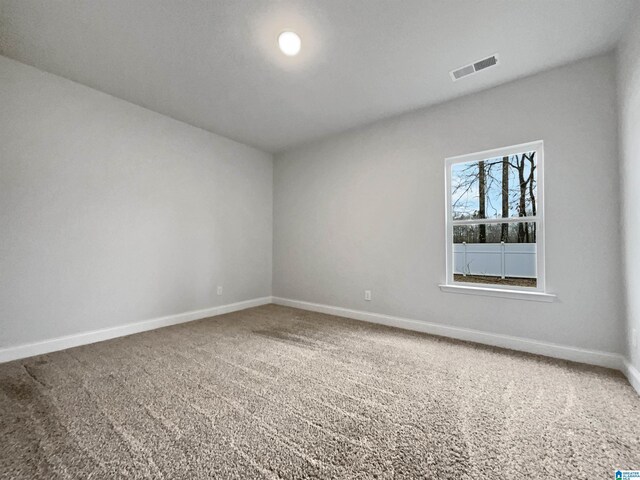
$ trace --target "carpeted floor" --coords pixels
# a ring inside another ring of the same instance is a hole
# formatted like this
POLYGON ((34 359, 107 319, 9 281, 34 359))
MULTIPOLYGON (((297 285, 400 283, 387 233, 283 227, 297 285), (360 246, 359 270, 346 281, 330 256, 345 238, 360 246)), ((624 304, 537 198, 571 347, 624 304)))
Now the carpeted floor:
POLYGON ((217 478, 292 478, 575 479, 610 479, 617 468, 640 469, 640 398, 618 372, 444 339, 290 308, 271 305, 0 365, 0 478, 86 479, 129 478, 178 479, 217 478))

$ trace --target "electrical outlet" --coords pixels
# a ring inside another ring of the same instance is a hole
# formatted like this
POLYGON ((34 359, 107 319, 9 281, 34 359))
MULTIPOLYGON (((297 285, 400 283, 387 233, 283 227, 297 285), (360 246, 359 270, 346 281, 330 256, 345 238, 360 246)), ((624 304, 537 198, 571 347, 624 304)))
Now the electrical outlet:
POLYGON ((633 348, 637 348, 637 331, 634 327, 631 331, 631 340, 633 348))
POLYGON ((218 286, 217 289, 217 295, 219 296, 223 294, 223 288, 222 286, 218 286))
POLYGON ((365 290, 364 295, 365 302, 366 301, 371 301, 372 297, 372 295, 371 290, 365 290))

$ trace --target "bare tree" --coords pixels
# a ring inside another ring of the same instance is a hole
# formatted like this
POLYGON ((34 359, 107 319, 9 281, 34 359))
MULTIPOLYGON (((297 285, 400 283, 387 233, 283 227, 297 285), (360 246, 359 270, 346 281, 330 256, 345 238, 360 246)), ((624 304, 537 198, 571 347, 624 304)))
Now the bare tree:
MULTIPOLYGON (((479 201, 478 218, 482 219, 486 219, 486 182, 485 161, 479 161, 478 164, 479 201)), ((486 243, 486 224, 479 224, 479 243, 486 243)))
MULTIPOLYGON (((515 207, 518 217, 524 217, 536 214, 535 181, 535 151, 516 155, 507 156, 465 164, 457 173, 452 192, 454 215, 456 219, 485 219, 491 216, 487 212, 490 210, 503 218, 508 218, 515 207), (469 207, 469 194, 477 190, 477 210, 471 211, 469 207), (511 173, 517 174, 515 189, 510 191, 511 173), (498 195, 491 192, 501 191, 500 205, 492 205, 498 195)), ((491 225, 481 223, 465 226, 456 237, 465 237, 466 241, 483 243, 499 241, 509 242, 509 232, 515 230, 516 242, 521 243, 536 242, 536 223, 520 222, 514 225, 506 223, 491 225)))
MULTIPOLYGON (((502 218, 508 218, 509 214, 509 168, 510 166, 509 161, 509 156, 502 157, 502 183, 501 181, 502 189, 502 218)), ((504 222, 501 226, 501 242, 508 242, 508 236, 509 224, 504 222)))
MULTIPOLYGON (((534 159, 535 155, 535 151, 530 154, 532 155, 526 157, 529 163, 530 170, 528 179, 529 199, 531 207, 532 216, 536 216, 536 208, 535 185, 535 176, 534 174, 536 167, 534 159)), ((531 241, 536 242, 537 227, 537 223, 533 223, 531 226, 532 230, 532 236, 531 241)))
MULTIPOLYGON (((533 154, 529 159, 529 154, 523 152, 523 154, 515 156, 515 165, 512 164, 517 171, 518 175, 519 188, 518 207, 518 216, 523 217, 527 216, 526 213, 527 193, 530 175, 525 178, 525 171, 528 161, 533 161, 533 154)), ((529 226, 527 222, 520 222, 518 225, 518 232, 517 237, 518 243, 529 243, 530 241, 529 226)))
POLYGON ((495 186, 493 185, 502 181, 495 177, 493 170, 494 166, 500 163, 499 161, 490 162, 486 160, 467 164, 457 178, 457 183, 453 184, 452 197, 454 213, 459 208, 464 207, 467 194, 472 191, 476 187, 478 187, 478 210, 472 213, 459 214, 458 218, 486 218, 486 213, 487 207, 491 205, 486 193, 495 186))

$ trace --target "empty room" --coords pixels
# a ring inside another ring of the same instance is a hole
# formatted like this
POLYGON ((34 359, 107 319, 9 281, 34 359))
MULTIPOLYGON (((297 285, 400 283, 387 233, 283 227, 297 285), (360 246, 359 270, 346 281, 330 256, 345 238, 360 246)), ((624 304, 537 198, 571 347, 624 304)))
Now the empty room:
POLYGON ((0 0, 0 479, 640 479, 640 0, 0 0))

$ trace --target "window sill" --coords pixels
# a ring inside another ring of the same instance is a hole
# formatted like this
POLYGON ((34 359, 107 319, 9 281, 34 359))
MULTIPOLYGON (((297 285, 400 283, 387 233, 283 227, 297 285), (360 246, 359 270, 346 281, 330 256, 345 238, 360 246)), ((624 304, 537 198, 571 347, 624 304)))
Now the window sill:
POLYGON ((506 298, 542 302, 553 302, 557 298, 556 295, 542 292, 516 290, 502 289, 456 285, 439 284, 441 291, 448 293, 456 293, 470 295, 475 295, 506 298))

